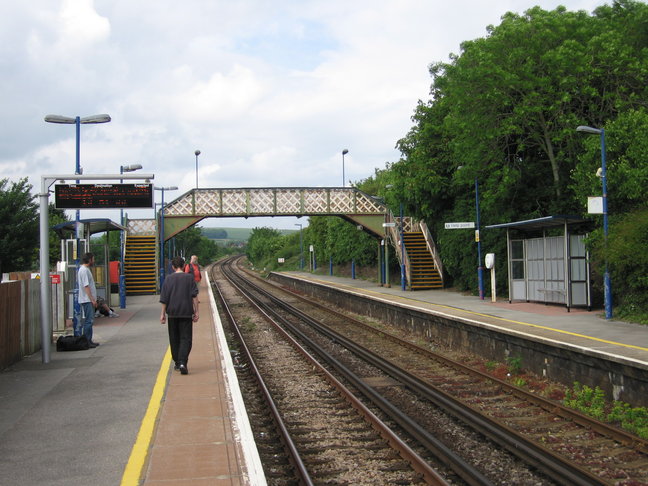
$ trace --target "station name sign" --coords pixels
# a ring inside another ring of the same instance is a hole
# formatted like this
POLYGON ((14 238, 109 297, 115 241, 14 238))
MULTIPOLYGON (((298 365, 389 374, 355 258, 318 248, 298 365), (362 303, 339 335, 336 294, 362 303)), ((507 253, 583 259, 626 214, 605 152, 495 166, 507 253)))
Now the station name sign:
POLYGON ((447 222, 449 223, 445 223, 445 229, 471 229, 475 228, 475 223, 473 222, 447 222))
POLYGON ((55 184, 55 206, 59 209, 109 209, 132 208, 153 208, 153 185, 149 183, 139 184, 121 184, 55 184))

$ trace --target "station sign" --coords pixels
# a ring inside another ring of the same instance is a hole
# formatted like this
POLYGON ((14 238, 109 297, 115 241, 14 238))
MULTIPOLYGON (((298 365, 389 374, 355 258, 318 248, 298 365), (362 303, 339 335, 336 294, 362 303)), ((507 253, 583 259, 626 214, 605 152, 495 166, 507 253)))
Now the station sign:
POLYGON ((445 223, 445 229, 471 229, 475 228, 475 223, 473 222, 448 222, 450 223, 445 223))
POLYGON ((119 183, 117 184, 55 184, 55 207, 59 209, 111 209, 134 208, 153 208, 153 185, 149 183, 135 184, 127 184, 119 183))

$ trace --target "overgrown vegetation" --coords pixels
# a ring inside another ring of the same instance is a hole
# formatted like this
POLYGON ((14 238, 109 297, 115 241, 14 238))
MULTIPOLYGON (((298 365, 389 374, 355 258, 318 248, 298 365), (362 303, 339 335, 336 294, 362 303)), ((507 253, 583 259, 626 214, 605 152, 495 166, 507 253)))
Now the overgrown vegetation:
POLYGON ((593 389, 576 381, 572 390, 567 390, 563 403, 567 406, 599 420, 617 425, 626 430, 644 439, 648 439, 648 410, 644 407, 632 407, 627 403, 620 401, 607 402, 604 393, 598 386, 593 389))
MULTIPOLYGON (((397 144, 402 158, 355 185, 366 193, 383 198, 394 213, 402 203, 405 213, 426 221, 439 248, 447 285, 476 292, 476 247, 471 231, 445 231, 445 221, 475 221, 475 191, 478 183, 482 226, 560 214, 575 214, 591 220, 588 248, 593 254, 595 305, 602 303, 601 278, 606 260, 612 276, 616 316, 648 323, 648 254, 646 250, 648 206, 644 191, 648 181, 648 84, 644 83, 648 75, 648 5, 634 0, 619 0, 596 9, 593 13, 569 11, 562 6, 550 11, 535 6, 522 14, 507 12, 498 26, 488 26, 488 36, 462 43, 460 53, 451 55, 449 62, 435 62, 429 67, 432 80, 430 100, 420 101, 412 116, 413 126, 397 144), (601 235, 601 217, 586 215, 587 197, 602 195, 602 185, 596 171, 601 165, 601 138, 575 131, 580 124, 605 129, 609 218, 607 245, 601 235)), ((375 243, 366 243, 344 222, 332 223, 326 218, 312 218, 308 233, 319 262, 332 258, 335 264, 376 254, 375 243)), ((506 239, 499 230, 481 231, 482 251, 503 256, 495 261, 499 286, 506 286, 506 239)))

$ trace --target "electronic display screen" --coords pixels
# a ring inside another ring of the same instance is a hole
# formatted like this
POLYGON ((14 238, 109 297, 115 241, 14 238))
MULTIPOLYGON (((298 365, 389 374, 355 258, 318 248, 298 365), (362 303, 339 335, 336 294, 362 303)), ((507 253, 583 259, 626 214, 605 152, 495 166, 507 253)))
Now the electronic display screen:
POLYGON ((59 209, 109 209, 132 208, 153 208, 153 185, 148 183, 140 184, 129 184, 117 183, 115 184, 55 184, 55 206, 59 209))

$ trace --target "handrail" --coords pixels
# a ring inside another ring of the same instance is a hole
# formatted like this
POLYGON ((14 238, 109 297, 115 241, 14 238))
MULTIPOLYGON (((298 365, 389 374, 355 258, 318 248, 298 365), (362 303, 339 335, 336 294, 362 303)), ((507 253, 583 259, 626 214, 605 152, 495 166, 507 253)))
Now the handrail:
POLYGON ((442 282, 442 284, 444 280, 443 273, 443 266, 434 241, 425 222, 422 220, 419 222, 419 226, 424 236, 428 250, 432 256, 442 282))
MULTIPOLYGON (((402 243, 402 249, 399 243, 401 238, 400 229, 401 221, 401 217, 395 218, 391 210, 388 210, 385 216, 385 221, 388 223, 392 222, 397 225, 393 227, 386 227, 388 236, 392 241, 392 246, 394 247, 397 258, 400 265, 404 265, 406 287, 411 288, 411 271, 409 257, 406 246, 402 243), (402 262, 404 255, 404 263, 402 262)), ((409 217, 403 217, 404 232, 411 231, 412 219, 409 217)))

